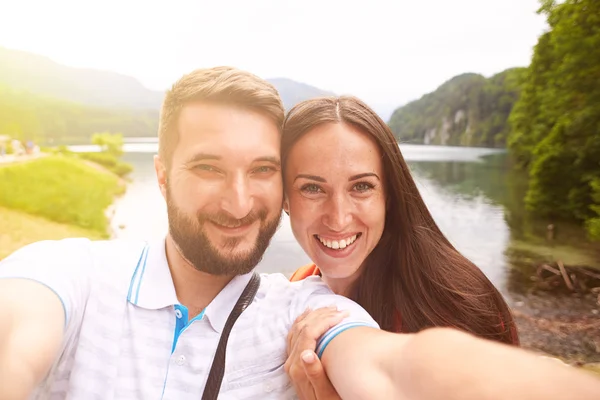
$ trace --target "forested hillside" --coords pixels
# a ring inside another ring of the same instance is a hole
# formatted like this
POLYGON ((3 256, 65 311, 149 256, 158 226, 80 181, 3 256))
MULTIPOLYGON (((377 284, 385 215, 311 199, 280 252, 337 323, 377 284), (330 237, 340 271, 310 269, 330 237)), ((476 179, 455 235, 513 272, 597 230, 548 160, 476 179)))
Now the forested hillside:
POLYGON ((33 140, 41 144, 60 143, 88 143, 93 133, 108 131, 121 133, 126 136, 151 136, 156 134, 158 122, 158 110, 113 109, 88 106, 73 102, 37 95, 0 84, 0 135, 8 135, 19 140, 33 140))
POLYGON ((521 82, 525 68, 513 68, 497 74, 487 79, 480 74, 468 73, 457 76, 444 83, 435 91, 425 95, 420 99, 397 109, 390 118, 389 126, 400 141, 421 144, 456 145, 486 147, 504 147, 509 130, 508 117, 519 95, 521 82))

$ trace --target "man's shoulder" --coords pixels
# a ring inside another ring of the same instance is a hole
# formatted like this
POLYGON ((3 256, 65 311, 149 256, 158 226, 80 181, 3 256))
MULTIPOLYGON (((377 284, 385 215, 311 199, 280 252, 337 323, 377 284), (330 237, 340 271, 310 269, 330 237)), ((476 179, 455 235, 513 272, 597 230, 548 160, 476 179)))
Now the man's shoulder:
POLYGON ((135 245, 137 243, 144 243, 143 241, 135 240, 114 239, 98 240, 94 240, 84 237, 71 237, 60 239, 50 239, 42 240, 30 243, 16 250, 13 254, 21 254, 26 252, 33 253, 39 251, 54 251, 61 252, 68 251, 64 255, 68 255, 70 250, 75 252, 80 251, 91 251, 95 249, 102 251, 107 251, 124 250, 135 245))
POLYGON ((63 252, 66 250, 73 250, 75 251, 88 250, 91 240, 84 237, 69 237, 71 238, 57 239, 48 239, 36 241, 25 245, 16 250, 10 255, 35 254, 39 254, 39 252, 63 252))
POLYGON ((319 276, 310 276, 302 280, 296 281, 290 281, 283 273, 260 273, 261 281, 261 290, 278 292, 280 291, 285 292, 291 295, 297 295, 306 292, 316 292, 326 294, 334 294, 331 290, 322 280, 319 276))
POLYGON ((298 316, 308 308, 312 309, 316 309, 324 307, 336 306, 339 310, 347 310, 351 315, 343 321, 348 323, 378 327, 377 323, 373 319, 362 307, 352 300, 344 296, 335 294, 329 287, 319 276, 310 276, 302 280, 291 282, 282 274, 278 273, 276 274, 261 274, 261 288, 259 292, 264 298, 269 299, 269 304, 276 303, 281 307, 285 304, 288 304, 291 320, 295 320, 298 316))
POLYGON ((144 240, 122 239, 111 239, 109 240, 101 240, 89 241, 89 247, 91 252, 94 257, 101 260, 106 259, 112 261, 119 259, 128 258, 137 255, 139 256, 141 252, 145 247, 154 246, 154 243, 144 240))
POLYGON ((39 262, 49 266, 57 264, 73 264, 73 266, 92 268, 98 266, 117 267, 117 264, 129 263, 139 255, 144 246, 145 242, 137 240, 112 239, 108 240, 93 240, 83 237, 68 238, 52 240, 42 240, 25 245, 8 256, 4 261, 11 262, 39 262))
POLYGON ((312 276, 300 281, 291 281, 284 275, 280 273, 261 274, 261 282, 257 297, 268 300, 270 302, 279 302, 281 305, 287 303, 293 306, 303 307, 310 299, 320 298, 324 301, 328 301, 334 303, 344 302, 349 300, 341 296, 336 295, 327 284, 323 282, 319 276, 312 276))
POLYGON ((30 263, 48 265, 63 264, 71 260, 77 260, 78 263, 89 259, 90 243, 90 239, 81 237, 83 238, 70 238, 55 240, 41 240, 24 245, 7 256, 2 262, 4 264, 23 263, 32 264, 30 263))

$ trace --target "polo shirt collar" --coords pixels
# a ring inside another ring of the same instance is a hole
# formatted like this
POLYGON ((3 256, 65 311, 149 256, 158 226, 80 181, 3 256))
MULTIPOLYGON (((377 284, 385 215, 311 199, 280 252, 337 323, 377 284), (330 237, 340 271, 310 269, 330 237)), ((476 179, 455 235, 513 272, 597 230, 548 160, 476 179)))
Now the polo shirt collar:
MULTIPOLYGON (((133 274, 128 294, 128 301, 136 306, 148 309, 155 310, 174 306, 179 303, 166 257, 165 237, 149 242, 140 253, 137 265, 133 274)), ((252 272, 234 277, 221 291, 205 309, 204 314, 215 331, 221 333, 228 318, 236 303, 252 276, 252 272)))
POLYGON ((252 271, 250 273, 234 277, 221 291, 206 308, 204 313, 214 330, 221 334, 223 330, 226 322, 234 307, 252 276, 252 271))
POLYGON ((171 306, 178 303, 172 278, 166 257, 165 242, 165 238, 162 238, 148 242, 141 252, 138 262, 133 274, 129 290, 128 299, 131 303, 139 307, 155 310, 171 306))

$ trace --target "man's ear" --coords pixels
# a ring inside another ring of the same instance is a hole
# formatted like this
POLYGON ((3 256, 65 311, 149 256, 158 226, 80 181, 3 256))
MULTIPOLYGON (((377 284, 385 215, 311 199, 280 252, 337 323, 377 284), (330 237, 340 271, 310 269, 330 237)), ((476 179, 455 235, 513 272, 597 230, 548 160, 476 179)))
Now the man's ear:
POLYGON ((165 165, 161 159, 159 155, 154 155, 154 165, 158 184, 161 192, 164 198, 166 199, 167 172, 165 165))
POLYGON ((284 212, 289 216, 289 202, 286 195, 285 197, 284 195, 283 208, 284 212))

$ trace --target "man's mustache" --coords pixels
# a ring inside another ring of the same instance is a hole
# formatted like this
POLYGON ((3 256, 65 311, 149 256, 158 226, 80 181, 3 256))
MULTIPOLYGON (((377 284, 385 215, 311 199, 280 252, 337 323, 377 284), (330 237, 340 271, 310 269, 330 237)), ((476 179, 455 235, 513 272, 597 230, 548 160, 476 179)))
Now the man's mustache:
POLYGON ((258 220, 265 220, 267 216, 267 212, 265 208, 258 210, 251 210, 249 214, 244 217, 240 219, 235 218, 230 214, 226 212, 213 213, 209 214, 205 213, 199 214, 198 218, 200 223, 203 223, 208 221, 223 226, 231 228, 235 228, 253 223, 258 220))

